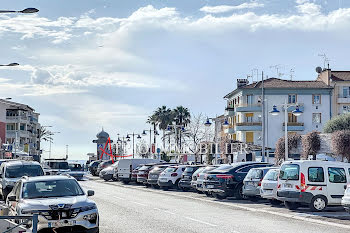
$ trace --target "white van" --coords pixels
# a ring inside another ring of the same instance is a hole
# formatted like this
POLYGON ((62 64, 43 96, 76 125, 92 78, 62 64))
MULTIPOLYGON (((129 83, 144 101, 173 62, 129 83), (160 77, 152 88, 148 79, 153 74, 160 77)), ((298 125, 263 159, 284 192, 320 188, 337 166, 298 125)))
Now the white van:
POLYGON ((120 180, 124 183, 129 183, 131 180, 131 176, 133 169, 135 169, 139 164, 157 163, 161 161, 158 159, 122 159, 118 161, 120 162, 119 163, 117 168, 114 172, 113 178, 117 178, 120 180))
POLYGON ((296 209, 300 204, 308 205, 312 211, 322 211, 329 205, 341 205, 342 198, 347 185, 350 181, 350 164, 348 163, 328 161, 306 160, 297 160, 295 161, 288 161, 283 163, 280 169, 277 190, 277 199, 284 202, 286 207, 290 209, 296 209))

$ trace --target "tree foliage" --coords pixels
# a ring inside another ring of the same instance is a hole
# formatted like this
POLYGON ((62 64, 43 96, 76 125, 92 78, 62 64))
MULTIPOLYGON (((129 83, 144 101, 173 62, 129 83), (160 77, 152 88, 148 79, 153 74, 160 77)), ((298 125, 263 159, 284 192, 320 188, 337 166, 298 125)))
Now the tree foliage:
POLYGON ((324 132, 327 133, 332 133, 339 130, 350 130, 350 113, 346 113, 348 114, 344 114, 337 116, 334 117, 325 124, 324 128, 324 132))
POLYGON ((333 153, 335 153, 337 155, 341 155, 343 159, 346 158, 349 163, 350 159, 350 130, 342 130, 332 133, 331 141, 332 139, 332 147, 333 153))
MULTIPOLYGON (((285 137, 280 137, 282 138, 279 138, 276 144, 276 148, 275 153, 276 164, 280 164, 284 161, 285 157, 285 137)), ((298 134, 290 134, 292 135, 288 135, 288 152, 290 152, 292 148, 297 148, 298 144, 301 140, 301 136, 298 134)))
POLYGON ((321 145, 321 141, 320 137, 319 132, 315 131, 312 131, 304 136, 302 140, 303 153, 302 156, 307 159, 308 155, 313 155, 313 158, 315 161, 317 153, 320 149, 321 145))
POLYGON ((42 126, 41 126, 39 130, 39 137, 40 141, 44 140, 45 141, 50 141, 52 142, 53 140, 51 131, 49 131, 46 127, 42 126))

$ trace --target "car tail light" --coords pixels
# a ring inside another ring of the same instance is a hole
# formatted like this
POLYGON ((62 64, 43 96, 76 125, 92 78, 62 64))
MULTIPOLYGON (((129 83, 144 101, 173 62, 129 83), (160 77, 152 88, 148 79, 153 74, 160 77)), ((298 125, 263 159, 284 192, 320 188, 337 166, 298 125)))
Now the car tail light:
POLYGON ((175 173, 172 173, 171 176, 173 177, 175 177, 179 174, 175 173))
POLYGON ((197 174, 197 177, 199 177, 199 174, 197 174))
POLYGON ((277 188, 280 189, 281 185, 282 184, 278 184, 277 188))
POLYGON ((258 186, 261 186, 262 182, 262 178, 258 183, 258 186))
POLYGON ((300 186, 301 184, 301 192, 305 192, 305 188, 306 184, 305 180, 305 176, 302 172, 301 175, 301 181, 300 186))
POLYGON ((233 177, 233 175, 216 175, 217 178, 226 179, 234 178, 233 177))

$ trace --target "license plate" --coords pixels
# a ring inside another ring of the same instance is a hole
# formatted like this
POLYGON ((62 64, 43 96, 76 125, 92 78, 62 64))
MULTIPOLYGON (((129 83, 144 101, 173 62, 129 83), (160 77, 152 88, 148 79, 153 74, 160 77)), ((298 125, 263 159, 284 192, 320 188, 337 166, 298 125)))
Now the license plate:
POLYGON ((285 183, 284 186, 284 188, 292 188, 292 184, 285 183))
POLYGON ((246 181, 246 186, 254 186, 254 183, 250 181, 248 181, 247 183, 246 181))
POLYGON ((209 189, 213 189, 214 187, 214 185, 207 185, 208 190, 209 189))
POLYGON ((160 181, 166 181, 168 179, 164 178, 160 178, 160 181))
POLYGON ((75 220, 71 221, 61 220, 60 221, 50 222, 48 224, 48 228, 53 228, 60 227, 71 226, 76 225, 76 221, 75 220))

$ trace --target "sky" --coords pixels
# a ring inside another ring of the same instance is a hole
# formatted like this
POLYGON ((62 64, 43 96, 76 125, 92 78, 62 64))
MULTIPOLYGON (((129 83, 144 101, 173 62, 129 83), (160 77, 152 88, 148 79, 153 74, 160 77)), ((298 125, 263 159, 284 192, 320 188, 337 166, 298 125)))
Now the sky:
MULTIPOLYGON (((256 70, 261 71, 268 77, 277 77, 276 64, 281 78, 290 79, 291 71, 293 80, 314 80, 316 76, 315 67, 324 65, 324 58, 319 54, 326 54, 332 70, 349 70, 350 1, 340 0, 260 0, 251 1, 235 0, 155 0, 151 1, 141 0, 2 0, 0 10, 21 10, 28 7, 34 7, 40 10, 37 14, 0 14, 1 64, 16 62, 21 66, 0 68, 0 98, 11 97, 13 101, 28 104, 40 113, 40 124, 53 126, 52 131, 60 131, 54 137, 51 154, 56 157, 64 155, 68 144, 70 159, 86 159, 89 152, 96 152, 96 145, 91 142, 102 128, 114 139, 132 132, 139 133, 150 127, 146 123, 147 118, 157 107, 165 105, 171 108, 181 105, 185 106, 194 114, 202 113, 210 117, 223 114, 226 102, 222 97, 236 88, 236 79, 251 76, 250 81, 260 79, 256 70)), ((48 150, 49 144, 43 143, 44 152, 48 150)))

